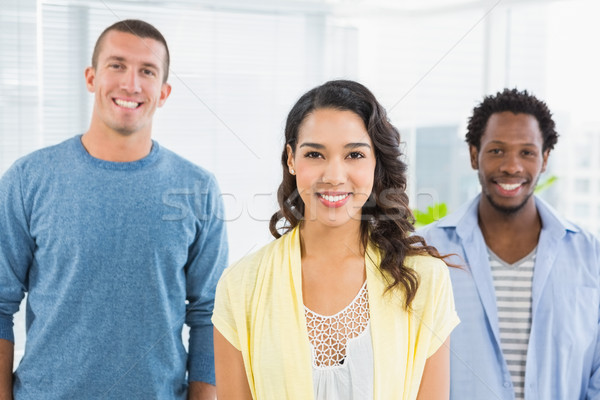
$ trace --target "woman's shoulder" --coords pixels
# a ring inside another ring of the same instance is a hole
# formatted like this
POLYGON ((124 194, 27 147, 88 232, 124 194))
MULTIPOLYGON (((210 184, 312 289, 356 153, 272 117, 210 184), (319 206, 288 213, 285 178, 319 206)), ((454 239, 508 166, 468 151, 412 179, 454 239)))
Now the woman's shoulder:
POLYGON ((255 282, 257 278, 273 265, 272 259, 278 255, 281 257, 285 247, 284 243, 286 239, 285 235, 265 245, 258 250, 245 256, 228 266, 224 271, 221 280, 231 282, 229 283, 246 281, 255 282))
POLYGON ((411 305, 414 315, 420 315, 427 309, 433 307, 441 301, 445 301, 445 297, 447 293, 451 293, 451 284, 449 270, 450 267, 441 259, 428 255, 415 255, 406 257, 405 262, 406 266, 414 269, 418 274, 419 283, 416 295, 411 305))
POLYGON ((449 267, 443 260, 426 254, 420 255, 413 255, 405 257, 404 265, 409 268, 413 269, 419 275, 419 287, 430 287, 437 286, 449 279, 449 267))
POLYGON ((416 255, 410 255, 405 258, 404 262, 405 266, 411 268, 420 273, 438 273, 441 271, 447 271, 448 267, 445 262, 441 259, 432 256, 427 254, 418 254, 416 255))

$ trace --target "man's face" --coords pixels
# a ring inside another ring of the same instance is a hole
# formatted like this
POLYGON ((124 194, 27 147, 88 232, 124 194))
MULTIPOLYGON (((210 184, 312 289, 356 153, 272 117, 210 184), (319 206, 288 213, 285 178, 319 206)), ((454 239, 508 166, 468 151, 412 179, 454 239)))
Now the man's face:
POLYGON ((86 84, 89 91, 95 94, 95 101, 93 113, 91 130, 111 131, 124 136, 129 136, 139 132, 151 134, 152 120, 156 108, 163 105, 170 93, 170 85, 162 82, 165 71, 163 62, 166 52, 164 46, 158 41, 148 38, 141 38, 132 34, 118 31, 109 31, 103 39, 96 68, 88 67, 85 72, 86 84))
POLYGON ((543 151, 543 138, 536 118, 528 114, 514 114, 510 112, 493 113, 489 119, 481 139, 479 152, 474 146, 470 146, 471 166, 478 171, 478 175, 482 190, 482 201, 487 201, 495 209, 505 214, 514 214, 523 208, 528 201, 533 201, 532 195, 540 175, 546 168, 549 150, 543 151))

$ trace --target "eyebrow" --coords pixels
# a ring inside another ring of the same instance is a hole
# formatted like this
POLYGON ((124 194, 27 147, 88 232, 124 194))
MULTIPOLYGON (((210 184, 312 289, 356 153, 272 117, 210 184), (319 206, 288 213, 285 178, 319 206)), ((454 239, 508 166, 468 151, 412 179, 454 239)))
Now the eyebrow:
MULTIPOLYGON (((349 148, 366 147, 370 149, 371 147, 368 143, 358 142, 354 143, 349 143, 344 146, 344 148, 349 148)), ((299 146, 300 148, 305 147, 311 147, 319 149, 323 149, 326 147, 323 145, 318 143, 306 142, 307 143, 303 143, 299 146)))
MULTIPOLYGON (((112 60, 121 62, 125 62, 127 61, 125 57, 119 56, 109 56, 107 59, 107 61, 111 61, 112 60)), ((149 62, 145 62, 141 64, 143 65, 141 66, 153 68, 157 70, 159 69, 157 65, 153 63, 149 62)))

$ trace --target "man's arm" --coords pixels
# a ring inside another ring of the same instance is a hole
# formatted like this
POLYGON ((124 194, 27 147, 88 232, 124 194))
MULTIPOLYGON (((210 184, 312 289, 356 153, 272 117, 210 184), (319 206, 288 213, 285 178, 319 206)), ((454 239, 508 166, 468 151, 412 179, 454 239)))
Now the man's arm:
MULTIPOLYGON (((596 341, 594 351, 594 356, 592 362, 592 369, 590 373, 590 379, 587 390, 586 397, 587 400, 596 400, 600 399, 600 310, 599 308, 597 321, 596 341)), ((595 255, 596 263, 600 263, 600 241, 595 241, 594 243, 596 248, 595 255)), ((590 254, 592 260, 594 255, 595 254, 590 254)), ((600 265, 598 267, 600 270, 600 265)))
POLYGON ((591 374, 590 378, 585 399, 590 400, 596 400, 600 399, 600 323, 598 327, 597 339, 596 340, 594 357, 593 361, 591 374))
POLYGON ((198 218, 201 225, 200 232, 194 243, 189 250, 186 279, 187 283, 187 306, 186 323, 190 328, 188 367, 188 379, 190 386, 190 395, 201 389, 203 393, 208 393, 207 398, 214 399, 214 393, 209 386, 215 385, 213 334, 213 328, 211 320, 214 304, 216 285, 228 261, 228 249, 224 210, 220 192, 215 180, 211 177, 206 183, 207 194, 201 198, 202 209, 198 218))
POLYGON ((29 232, 28 215, 25 209, 22 194, 21 179, 19 169, 13 165, 0 180, 0 233, 0 372, 0 400, 12 399, 12 392, 14 348, 13 315, 19 310, 19 306, 24 296, 27 273, 33 258, 34 241, 29 232))
POLYGON ((0 339, 0 400, 13 400, 12 389, 13 380, 12 376, 14 353, 14 344, 10 341, 4 339, 0 339))

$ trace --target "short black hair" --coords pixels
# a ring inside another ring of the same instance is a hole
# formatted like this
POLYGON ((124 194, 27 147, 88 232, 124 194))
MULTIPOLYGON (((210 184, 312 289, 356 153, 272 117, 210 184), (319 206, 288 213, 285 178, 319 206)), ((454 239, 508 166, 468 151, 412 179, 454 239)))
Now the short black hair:
POLYGON ((543 151, 549 150, 553 149, 558 139, 558 135, 555 129, 555 123, 552 118, 552 114, 545 102, 538 99, 525 90, 521 91, 506 88, 501 92, 499 92, 494 95, 486 96, 482 102, 473 109, 473 113, 468 122, 466 138, 466 142, 479 150, 481 138, 484 133, 487 123, 492 114, 509 111, 515 114, 528 114, 534 116, 538 122, 542 134, 543 142, 543 151))
POLYGON ((165 49, 165 58, 163 61, 164 70, 163 83, 167 81, 169 72, 170 60, 169 50, 164 36, 152 25, 144 21, 135 19, 129 19, 125 20, 119 21, 108 27, 100 34, 95 44, 92 56, 92 66, 95 70, 97 68, 98 58, 104 37, 111 31, 118 31, 132 34, 141 38, 150 38, 162 43, 165 49))

